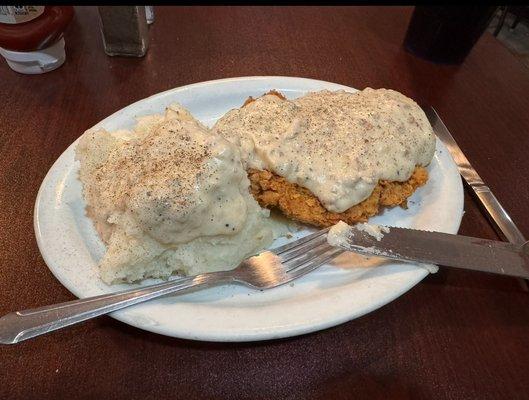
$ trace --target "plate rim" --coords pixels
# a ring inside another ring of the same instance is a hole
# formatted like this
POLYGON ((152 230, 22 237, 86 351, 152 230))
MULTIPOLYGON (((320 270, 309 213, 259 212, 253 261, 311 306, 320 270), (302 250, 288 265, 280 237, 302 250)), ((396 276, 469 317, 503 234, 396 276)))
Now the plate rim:
MULTIPOLYGON (((395 291, 381 303, 376 303, 372 306, 366 307, 360 312, 341 315, 337 318, 327 318, 321 322, 300 324, 280 331, 273 331, 265 333, 261 330, 254 330, 236 334, 221 336, 215 333, 204 332, 198 335, 183 330, 176 333, 164 325, 146 325, 126 314, 119 311, 107 314, 115 319, 140 329, 176 338, 215 342, 238 342, 263 341, 296 336, 310 333, 336 326, 360 317, 385 306, 411 289, 429 274, 427 270, 422 270, 412 279, 395 291)), ((312 84, 316 83, 328 86, 329 85, 349 91, 356 91, 360 90, 334 82, 301 77, 279 76, 268 76, 258 75, 255 76, 234 77, 198 82, 165 90, 136 101, 114 112, 88 129, 96 128, 102 125, 108 120, 116 117, 116 115, 143 102, 166 96, 171 93, 179 92, 198 87, 203 87, 220 83, 243 81, 262 81, 283 79, 301 81, 312 84)), ((65 153, 78 143, 81 134, 59 156, 50 167, 40 185, 35 201, 33 224, 38 248, 47 267, 57 280, 71 293, 78 298, 84 297, 77 294, 75 290, 69 288, 64 277, 50 267, 52 263, 44 248, 43 240, 40 225, 40 215, 39 206, 41 202, 44 190, 52 176, 57 164, 61 162, 65 153)), ((464 212, 463 187, 460 175, 458 173, 459 179, 458 192, 460 192, 460 205, 459 212, 452 222, 453 231, 457 234, 464 212)), ((436 137, 444 151, 448 152, 447 147, 436 137)), ((453 158, 449 155, 449 157, 454 164, 453 158)))

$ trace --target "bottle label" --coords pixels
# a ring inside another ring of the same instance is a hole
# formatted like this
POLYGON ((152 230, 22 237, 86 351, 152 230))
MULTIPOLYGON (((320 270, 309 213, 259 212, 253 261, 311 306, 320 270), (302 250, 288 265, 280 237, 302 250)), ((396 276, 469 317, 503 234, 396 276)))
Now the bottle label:
POLYGON ((32 20, 38 17, 44 13, 45 6, 0 6, 0 23, 11 24, 17 24, 27 22, 32 20))

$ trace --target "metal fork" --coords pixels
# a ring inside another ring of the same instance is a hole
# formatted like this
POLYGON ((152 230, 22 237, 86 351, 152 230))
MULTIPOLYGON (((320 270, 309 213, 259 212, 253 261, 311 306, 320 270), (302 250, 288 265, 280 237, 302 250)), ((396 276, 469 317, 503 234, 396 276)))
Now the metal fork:
POLYGON ((323 264, 339 255, 345 250, 328 245, 326 238, 328 229, 327 228, 287 244, 244 260, 233 270, 208 273, 183 278, 130 290, 81 299, 47 306, 10 313, 0 318, 0 344, 13 344, 99 316, 136 304, 163 296, 226 283, 236 283, 262 290, 279 286, 292 281, 314 270, 323 264))

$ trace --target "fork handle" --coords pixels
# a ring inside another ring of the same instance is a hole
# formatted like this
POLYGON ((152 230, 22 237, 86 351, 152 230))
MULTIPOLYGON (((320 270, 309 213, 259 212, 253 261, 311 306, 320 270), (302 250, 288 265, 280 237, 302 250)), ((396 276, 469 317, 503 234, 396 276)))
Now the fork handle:
POLYGON ((47 306, 10 313, 0 318, 0 344, 13 344, 53 331, 93 318, 136 304, 160 297, 200 286, 210 286, 233 281, 231 271, 219 271, 147 286, 137 289, 128 290, 55 304, 47 306))

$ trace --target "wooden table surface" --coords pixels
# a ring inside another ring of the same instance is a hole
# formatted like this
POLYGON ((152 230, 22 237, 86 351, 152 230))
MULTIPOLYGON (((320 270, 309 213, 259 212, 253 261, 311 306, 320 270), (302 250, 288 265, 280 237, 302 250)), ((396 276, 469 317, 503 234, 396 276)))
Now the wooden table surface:
MULTIPOLYGON (((487 32, 461 66, 437 66, 406 53, 401 45, 411 13, 411 8, 156 8, 156 22, 150 27, 151 46, 144 59, 114 58, 104 55, 95 8, 77 8, 75 19, 66 33, 67 61, 59 70, 39 76, 18 75, 0 61, 0 313, 73 299, 72 295, 53 277, 39 254, 33 232, 33 206, 39 185, 54 161, 83 131, 120 108, 157 92, 191 83, 221 78, 254 75, 283 75, 321 79, 355 87, 392 88, 436 108, 471 161, 524 232, 529 236, 529 95, 529 71, 487 32)), ((222 344, 180 340, 145 332, 106 317, 16 345, 0 347, 0 399, 89 398, 129 399, 196 398, 264 399, 369 398, 512 399, 529 398, 529 294, 521 290, 515 279, 461 271, 442 269, 390 304, 363 317, 333 328, 296 338, 258 343, 222 344)), ((460 233, 494 239, 495 233, 467 193, 460 233)))

